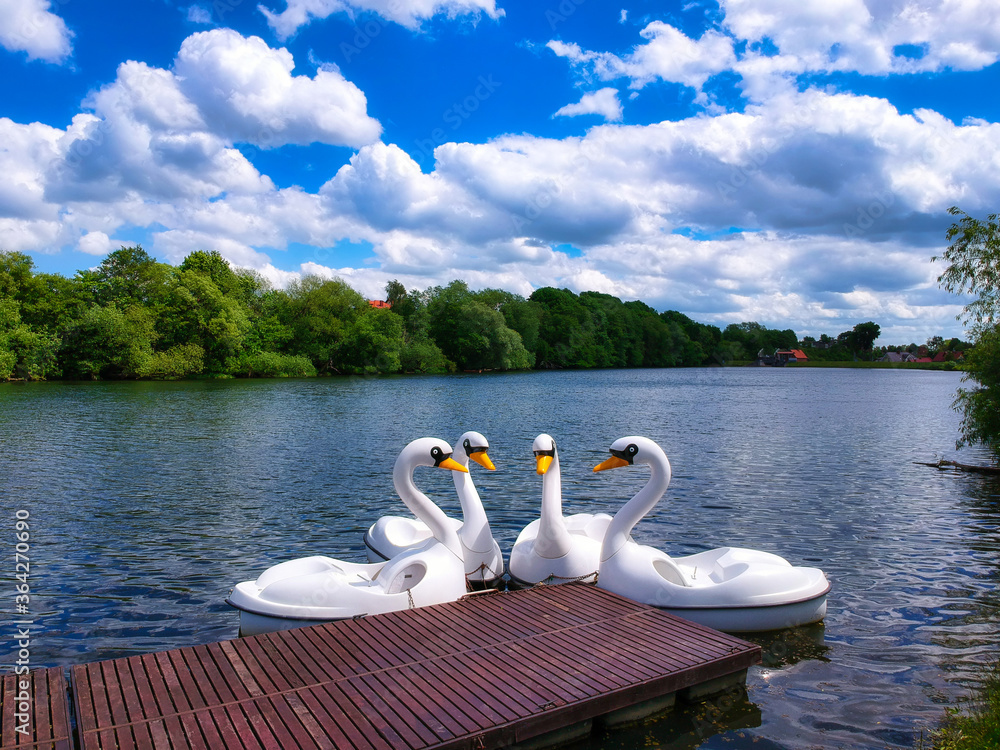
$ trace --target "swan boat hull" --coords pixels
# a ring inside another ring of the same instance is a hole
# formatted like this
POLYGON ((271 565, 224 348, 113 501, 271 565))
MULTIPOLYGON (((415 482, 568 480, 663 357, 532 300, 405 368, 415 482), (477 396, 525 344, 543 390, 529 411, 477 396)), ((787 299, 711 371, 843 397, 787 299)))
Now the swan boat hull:
POLYGON ((821 594, 807 600, 764 606, 702 608, 688 607, 658 607, 663 611, 720 631, 731 633, 743 633, 776 631, 810 624, 822 621, 826 614, 828 589, 821 594))
MULTIPOLYGON (((245 610, 240 610, 239 633, 241 637, 251 636, 315 625, 335 621, 328 619, 305 619, 283 618, 253 613, 245 610)), ((231 602, 227 601, 233 606, 231 602)))
POLYGON ((692 621, 726 632, 767 632, 805 625, 824 620, 827 608, 827 597, 832 586, 821 569, 793 566, 787 560, 771 553, 751 549, 724 547, 681 558, 672 558, 661 551, 629 542, 610 560, 602 562, 598 583, 601 587, 692 621))

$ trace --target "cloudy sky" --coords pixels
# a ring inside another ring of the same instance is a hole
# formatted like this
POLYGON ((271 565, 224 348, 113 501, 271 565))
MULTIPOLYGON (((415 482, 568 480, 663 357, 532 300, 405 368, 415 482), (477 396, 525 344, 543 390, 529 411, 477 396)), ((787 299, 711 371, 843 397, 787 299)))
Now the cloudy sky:
POLYGON ((165 0, 0 0, 0 248, 31 253, 39 269, 71 275, 124 244, 140 243, 156 257, 175 264, 193 250, 218 250, 235 265, 256 268, 279 285, 304 273, 339 276, 370 298, 381 297, 390 278, 420 289, 461 277, 473 288, 500 287, 525 295, 542 285, 602 291, 717 324, 754 320, 805 335, 836 334, 868 319, 883 326, 882 343, 922 342, 931 335, 961 335, 960 300, 938 290, 932 256, 944 249, 952 204, 978 217, 1000 209, 1000 11, 993 0, 734 0, 675 2, 580 0, 263 0, 206 0, 192 4, 165 0))

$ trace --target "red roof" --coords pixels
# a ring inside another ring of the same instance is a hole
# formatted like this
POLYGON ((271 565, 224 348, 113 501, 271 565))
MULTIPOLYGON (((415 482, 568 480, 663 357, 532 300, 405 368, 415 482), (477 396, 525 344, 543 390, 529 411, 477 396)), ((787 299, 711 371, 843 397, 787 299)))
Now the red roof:
POLYGON ((933 361, 930 357, 923 357, 912 360, 918 363, 929 363, 933 361))
POLYGON ((391 303, 385 301, 379 300, 370 300, 369 303, 372 307, 377 308, 383 308, 387 309, 391 308, 391 303))
POLYGON ((808 358, 802 350, 796 349, 792 349, 791 352, 796 358, 798 360, 808 360, 808 358))

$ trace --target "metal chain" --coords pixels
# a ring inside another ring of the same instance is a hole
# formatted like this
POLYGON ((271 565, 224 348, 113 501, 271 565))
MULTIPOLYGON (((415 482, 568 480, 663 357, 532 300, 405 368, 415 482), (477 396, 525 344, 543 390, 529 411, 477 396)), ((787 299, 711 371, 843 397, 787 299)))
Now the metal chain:
POLYGON ((598 570, 594 572, 575 577, 563 577, 555 575, 551 575, 542 581, 537 582, 532 586, 557 585, 567 582, 591 582, 587 579, 593 579, 592 582, 597 584, 599 575, 598 570), (560 583, 548 583, 554 580, 560 583))

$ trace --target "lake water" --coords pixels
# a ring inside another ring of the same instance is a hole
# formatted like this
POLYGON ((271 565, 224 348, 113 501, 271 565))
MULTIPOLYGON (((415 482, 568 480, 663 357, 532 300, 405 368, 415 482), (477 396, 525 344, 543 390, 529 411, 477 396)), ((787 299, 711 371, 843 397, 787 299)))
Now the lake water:
MULTIPOLYGON (((15 510, 30 511, 33 666, 65 665, 236 637, 239 616, 222 602, 233 585, 284 559, 313 554, 362 559, 362 531, 381 514, 406 512, 392 491, 391 466, 401 446, 429 434, 451 441, 470 428, 489 438, 497 472, 473 471, 497 537, 506 552, 523 525, 537 517, 541 491, 530 446, 536 433, 552 433, 560 449, 565 513, 614 511, 646 481, 642 470, 592 473, 616 437, 639 433, 659 442, 671 459, 675 475, 666 499, 635 529, 635 539, 681 555, 723 545, 761 548, 825 570, 833 585, 825 624, 756 638, 765 648, 765 664, 750 671, 747 692, 590 740, 583 748, 677 747, 733 748, 910 747, 976 679, 976 666, 996 657, 1000 619, 1000 484, 989 478, 943 472, 913 463, 946 458, 984 462, 982 451, 953 449, 960 418, 949 408, 961 374, 928 371, 734 368, 497 374, 461 376, 249 381, 0 385, 0 495, 11 551, 15 510)), ((416 481, 452 515, 459 514, 449 474, 422 469, 416 481)), ((5 552, 4 587, 13 599, 13 557, 5 552)))

